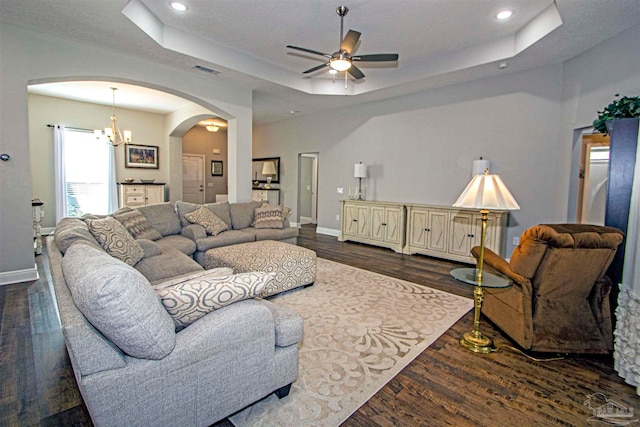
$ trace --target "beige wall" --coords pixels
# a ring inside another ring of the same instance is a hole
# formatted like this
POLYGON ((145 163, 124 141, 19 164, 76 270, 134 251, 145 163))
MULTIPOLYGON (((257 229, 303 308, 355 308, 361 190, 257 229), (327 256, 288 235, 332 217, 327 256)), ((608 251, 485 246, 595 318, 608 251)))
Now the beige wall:
POLYGON ((227 133, 226 129, 222 128, 217 132, 213 133, 200 126, 195 126, 184 135, 182 139, 182 149, 184 154, 197 154, 205 156, 205 165, 204 169, 205 183, 205 202, 210 203, 215 202, 215 194, 228 194, 228 187, 227 180, 229 164, 227 160, 227 133), (223 177, 211 176, 211 160, 223 161, 223 177), (214 149, 220 150, 220 154, 213 154, 214 149))
MULTIPOLYGON (((27 85, 53 81, 98 80, 129 83, 167 92, 189 100, 229 122, 228 136, 229 146, 229 186, 230 200, 251 200, 252 93, 250 88, 237 86, 232 83, 213 80, 194 71, 189 67, 170 67, 162 63, 123 54, 119 51, 84 45, 22 29, 3 22, 0 28, 0 49, 3 59, 0 63, 0 153, 11 155, 11 160, 0 165, 0 284, 13 283, 35 279, 36 273, 33 246, 31 211, 32 185, 27 85)), ((181 133, 173 133, 182 124, 190 118, 173 116, 164 133, 168 145, 170 182, 180 182, 181 163, 179 158, 181 133)), ((191 123, 185 131, 196 123, 191 123)))
MULTIPOLYGON (((43 223, 43 227, 55 227, 54 153, 53 144, 53 131, 46 124, 55 124, 86 129, 103 128, 108 126, 112 107, 33 94, 29 94, 28 103, 31 176, 32 196, 43 201, 46 214, 43 223)), ((168 182, 169 172, 169 161, 167 139, 165 134, 164 115, 132 110, 117 108, 118 122, 121 130, 127 129, 132 131, 134 144, 159 146, 159 169, 124 168, 124 146, 115 147, 116 161, 116 174, 118 183, 128 177, 138 179, 153 179, 157 182, 168 182)))

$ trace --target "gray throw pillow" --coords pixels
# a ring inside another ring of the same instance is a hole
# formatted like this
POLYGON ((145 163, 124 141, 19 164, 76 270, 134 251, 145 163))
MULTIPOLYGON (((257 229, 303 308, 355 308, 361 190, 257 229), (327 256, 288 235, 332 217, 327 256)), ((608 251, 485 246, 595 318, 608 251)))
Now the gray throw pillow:
POLYGON ((145 277, 133 268, 110 256, 100 249, 79 241, 67 250, 62 262, 62 268, 65 280, 77 307, 95 328, 125 353, 133 357, 148 359, 161 359, 170 354, 175 345, 175 326, 153 289, 145 277))
POLYGON ((214 214, 210 210, 204 206, 192 212, 185 214, 185 218, 191 223, 201 225, 206 230, 207 234, 215 236, 222 232, 227 230, 228 228, 227 224, 214 214))
POLYGON ((120 222, 111 217, 94 220, 87 219, 86 223, 91 233, 108 254, 132 266, 134 265, 144 257, 144 252, 140 245, 137 243, 120 222))
POLYGON ((154 241, 162 238, 159 232, 153 228, 151 224, 141 212, 136 210, 130 210, 132 211, 121 213, 114 213, 113 217, 123 225, 132 236, 135 239, 145 239, 154 241))

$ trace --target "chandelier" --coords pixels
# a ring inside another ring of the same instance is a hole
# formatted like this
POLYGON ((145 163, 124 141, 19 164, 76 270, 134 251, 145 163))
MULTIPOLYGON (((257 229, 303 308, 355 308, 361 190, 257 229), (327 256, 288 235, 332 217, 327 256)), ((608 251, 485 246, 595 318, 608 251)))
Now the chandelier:
POLYGON ((112 146, 118 146, 122 144, 126 144, 131 143, 132 136, 132 132, 129 130, 124 130, 124 132, 121 132, 117 123, 116 109, 115 100, 115 93, 118 89, 114 87, 111 87, 112 93, 112 105, 113 109, 112 114, 110 118, 111 123, 110 127, 105 128, 104 132, 98 129, 94 129, 94 135, 99 139, 102 135, 106 136, 112 146))

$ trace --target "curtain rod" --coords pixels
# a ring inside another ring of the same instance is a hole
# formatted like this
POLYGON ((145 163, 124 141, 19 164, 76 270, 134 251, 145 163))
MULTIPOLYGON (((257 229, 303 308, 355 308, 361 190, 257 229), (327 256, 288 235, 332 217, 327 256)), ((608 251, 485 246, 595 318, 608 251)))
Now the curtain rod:
MULTIPOLYGON (((65 126, 66 129, 74 130, 77 131, 93 133, 94 131, 93 129, 77 128, 78 127, 65 126)), ((50 127, 56 127, 56 125, 52 124, 48 124, 45 126, 50 127)))

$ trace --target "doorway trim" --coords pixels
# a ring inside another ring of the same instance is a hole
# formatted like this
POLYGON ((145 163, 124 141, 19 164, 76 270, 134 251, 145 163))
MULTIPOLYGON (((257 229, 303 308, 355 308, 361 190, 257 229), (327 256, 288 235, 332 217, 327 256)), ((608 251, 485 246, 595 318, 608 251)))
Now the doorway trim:
MULTIPOLYGON (((589 198, 588 199, 589 187, 589 183, 591 160, 590 162, 592 148, 601 147, 609 147, 609 137, 598 133, 583 133, 581 139, 580 162, 578 180, 578 188, 576 204, 576 223, 585 223, 587 218, 589 198)), ((604 216, 602 222, 604 225, 604 216)))
POLYGON ((319 153, 315 152, 309 153, 300 153, 298 157, 298 192, 297 203, 298 223, 301 224, 306 223, 317 224, 318 200, 318 167, 319 153), (303 217, 300 215, 301 209, 301 203, 303 191, 302 172, 303 158, 310 158, 313 160, 311 174, 311 217, 303 217))

